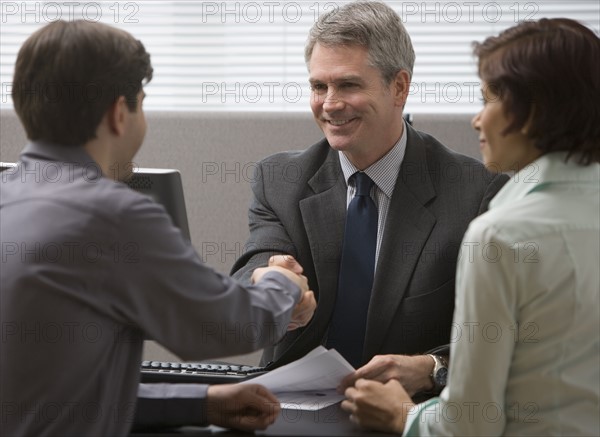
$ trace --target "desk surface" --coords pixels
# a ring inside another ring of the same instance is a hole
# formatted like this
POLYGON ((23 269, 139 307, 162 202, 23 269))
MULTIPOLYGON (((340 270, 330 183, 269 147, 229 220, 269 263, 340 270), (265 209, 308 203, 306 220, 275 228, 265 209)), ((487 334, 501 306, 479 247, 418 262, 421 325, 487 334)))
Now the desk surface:
MULTIPOLYGON (((366 437, 371 436, 383 437, 392 435, 378 432, 370 432, 362 429, 350 422, 348 414, 341 409, 340 403, 315 411, 307 411, 286 409, 282 410, 276 422, 264 431, 257 431, 255 435, 264 436, 355 436, 366 437)), ((191 427, 183 427, 176 430, 139 433, 131 434, 136 437, 147 436, 204 436, 208 435, 224 437, 235 436, 247 436, 252 434, 214 427, 205 428, 191 427)))

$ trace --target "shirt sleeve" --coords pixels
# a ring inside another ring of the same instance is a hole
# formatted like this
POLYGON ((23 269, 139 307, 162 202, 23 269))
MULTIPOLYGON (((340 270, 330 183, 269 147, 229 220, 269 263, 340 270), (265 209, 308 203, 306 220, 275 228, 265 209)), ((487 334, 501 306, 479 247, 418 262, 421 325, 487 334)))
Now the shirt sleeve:
POLYGON ((506 238, 501 238, 491 224, 478 219, 472 223, 464 237, 459 258, 456 283, 456 301, 451 342, 451 359, 449 369, 448 384, 439 397, 411 409, 403 435, 409 436, 457 435, 466 436, 502 435, 506 422, 505 392, 516 338, 518 338, 516 319, 516 280, 517 273, 510 244, 506 238))
POLYGON ((134 421, 134 429, 141 429, 149 427, 166 426, 172 427, 186 425, 207 426, 206 397, 208 386, 201 384, 140 384, 138 390, 138 397, 134 421))
POLYGON ((147 339, 155 340, 184 360, 199 360, 216 357, 248 353, 276 342, 285 334, 294 307, 301 297, 300 288, 282 274, 270 271, 257 284, 243 285, 228 276, 221 274, 204 264, 193 247, 173 225, 164 208, 145 197, 136 195, 121 214, 121 222, 113 242, 115 259, 102 259, 112 268, 104 270, 104 283, 99 281, 106 297, 105 308, 116 319, 141 331, 147 339))

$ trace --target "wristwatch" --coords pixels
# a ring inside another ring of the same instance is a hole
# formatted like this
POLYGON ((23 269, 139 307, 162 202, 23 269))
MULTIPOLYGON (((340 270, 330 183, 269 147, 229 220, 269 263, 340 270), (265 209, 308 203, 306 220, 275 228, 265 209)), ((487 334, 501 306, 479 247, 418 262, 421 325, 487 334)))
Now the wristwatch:
POLYGON ((434 361, 434 367, 430 377, 433 383, 435 392, 439 392, 446 386, 448 371, 448 364, 446 358, 442 356, 429 354, 429 355, 434 361))

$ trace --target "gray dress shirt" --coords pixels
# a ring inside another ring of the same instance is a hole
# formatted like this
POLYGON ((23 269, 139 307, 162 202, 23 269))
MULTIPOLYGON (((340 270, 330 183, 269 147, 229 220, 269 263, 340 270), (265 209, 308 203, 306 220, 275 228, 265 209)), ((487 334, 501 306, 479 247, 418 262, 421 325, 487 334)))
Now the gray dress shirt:
POLYGON ((300 289, 280 273, 269 273, 256 285, 244 286, 206 266, 171 221, 163 207, 121 183, 103 177, 97 166, 83 148, 72 148, 51 144, 31 143, 25 148, 17 168, 0 173, 0 238, 2 249, 0 276, 2 341, 0 359, 0 400, 2 404, 1 435, 125 435, 130 430, 137 405, 137 415, 143 423, 205 423, 202 400, 206 386, 182 387, 180 397, 175 389, 138 387, 143 339, 153 339, 185 360, 198 360, 253 351, 278 340, 285 333, 292 309, 300 297, 300 289), (138 390, 148 398, 136 405, 138 390), (168 398, 179 399, 178 403, 170 403, 168 398))

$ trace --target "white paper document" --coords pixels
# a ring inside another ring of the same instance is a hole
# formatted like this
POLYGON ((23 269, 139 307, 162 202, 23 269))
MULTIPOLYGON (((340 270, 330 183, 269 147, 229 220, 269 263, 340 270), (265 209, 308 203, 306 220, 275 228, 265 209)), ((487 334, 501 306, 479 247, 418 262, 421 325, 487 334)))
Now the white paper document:
POLYGON ((319 346, 302 358, 258 377, 242 382, 261 384, 273 392, 280 400, 282 408, 306 410, 316 410, 327 407, 344 399, 344 395, 336 393, 336 388, 344 377, 356 370, 334 349, 326 350, 323 346, 319 346))

